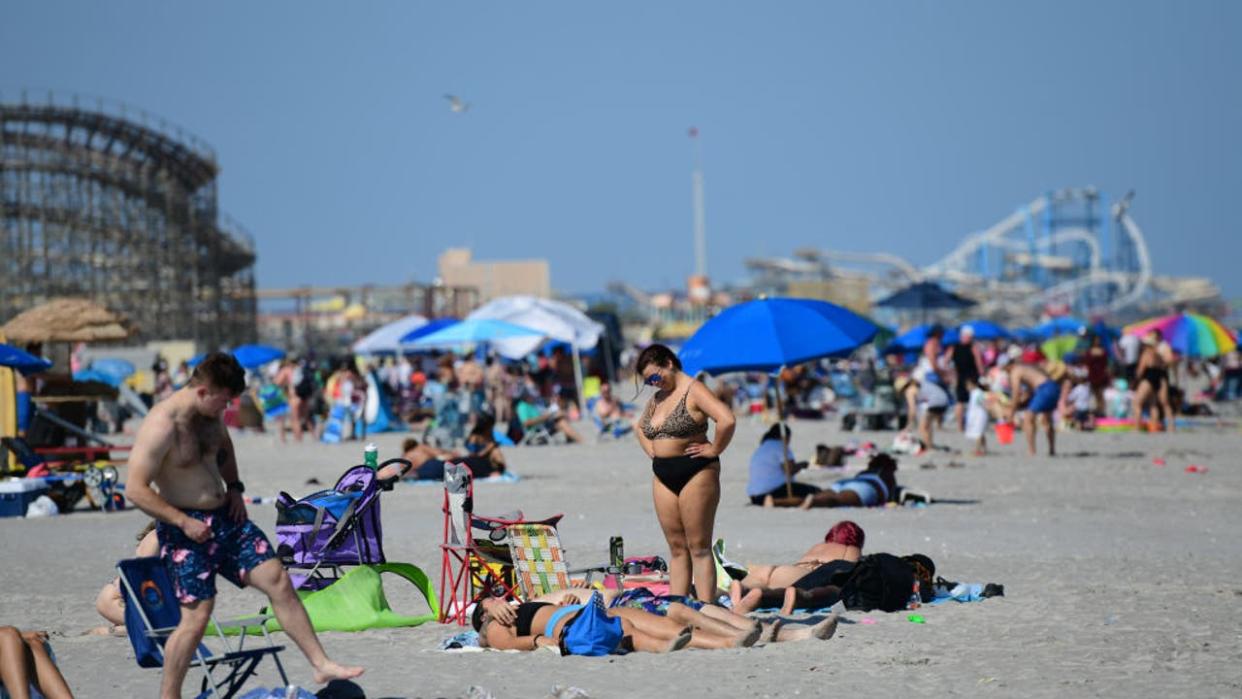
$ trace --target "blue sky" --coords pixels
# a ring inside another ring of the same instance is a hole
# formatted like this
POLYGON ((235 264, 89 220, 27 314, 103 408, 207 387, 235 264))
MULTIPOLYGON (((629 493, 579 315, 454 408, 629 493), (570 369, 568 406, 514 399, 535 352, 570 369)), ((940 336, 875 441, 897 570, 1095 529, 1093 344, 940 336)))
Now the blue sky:
POLYGON ((430 280, 441 249, 469 244, 481 258, 547 257, 557 290, 589 292, 619 277, 648 288, 680 284, 693 267, 689 125, 700 127, 704 148, 710 269, 715 279, 739 280, 745 256, 788 254, 798 246, 893 252, 925 264, 947 252, 967 233, 985 227, 1051 188, 1093 185, 1116 196, 1137 189, 1132 214, 1147 233, 1158 273, 1211 275, 1231 296, 1242 295, 1242 237, 1234 204, 1242 187, 1242 3, 1230 2, 407 2, 10 2, 0 17, 0 95, 9 99, 24 85, 118 98, 179 123, 215 146, 221 163, 220 203, 257 238, 259 286, 430 280), (465 115, 450 112, 444 93, 457 93, 473 105, 465 115))

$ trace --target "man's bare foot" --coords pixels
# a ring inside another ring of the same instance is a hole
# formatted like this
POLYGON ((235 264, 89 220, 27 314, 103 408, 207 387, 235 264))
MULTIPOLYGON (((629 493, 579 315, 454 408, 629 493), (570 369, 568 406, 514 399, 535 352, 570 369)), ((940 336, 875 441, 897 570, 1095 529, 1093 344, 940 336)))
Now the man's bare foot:
POLYGON ((833 613, 815 625, 797 624, 782 626, 775 640, 783 642, 807 640, 813 638, 824 640, 831 638, 835 634, 839 621, 839 614, 833 613))
POLYGON ((820 640, 825 640, 829 639, 834 635, 839 623, 839 614, 834 612, 830 614, 827 618, 811 627, 813 637, 820 640))
POLYGON ((756 624, 749 632, 743 632, 739 634, 735 642, 735 647, 748 647, 752 646, 759 641, 763 633, 763 629, 760 624, 756 624))
MULTIPOLYGON (((736 614, 743 615, 748 614, 756 609, 762 597, 762 591, 759 589, 752 589, 739 599, 733 606, 733 610, 736 614)), ((739 593, 741 588, 739 584, 739 593)))
POLYGON ((366 669, 358 666, 344 666, 327 659, 324 663, 314 669, 313 678, 316 684, 325 684, 334 680, 346 680, 355 678, 362 675, 366 669))
POLYGON ((799 506, 799 509, 808 510, 812 508, 814 503, 814 495, 807 495, 799 506))
POLYGON ((683 649, 692 641, 692 627, 687 626, 683 628, 680 634, 669 642, 665 652, 671 652, 683 649))
POLYGON ((767 494, 764 498, 762 507, 767 508, 775 508, 775 499, 771 494, 767 494))
POLYGON ((792 614, 797 602, 797 588, 790 587, 785 589, 784 602, 780 610, 781 615, 787 615, 792 614))

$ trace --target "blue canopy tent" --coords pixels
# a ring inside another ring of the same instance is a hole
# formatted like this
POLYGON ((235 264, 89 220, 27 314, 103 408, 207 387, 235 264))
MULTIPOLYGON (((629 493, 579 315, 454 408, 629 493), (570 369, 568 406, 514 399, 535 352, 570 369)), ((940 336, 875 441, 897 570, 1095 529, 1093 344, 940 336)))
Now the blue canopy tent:
POLYGON ((408 332, 399 339, 398 346, 403 350, 409 349, 409 345, 417 340, 452 326, 460 322, 458 319, 446 317, 434 319, 419 327, 408 332))
POLYGON ((953 293, 933 282, 924 281, 913 284, 896 292, 877 303, 878 307, 891 308, 896 310, 921 311, 923 321, 925 322, 928 310, 949 309, 962 309, 974 306, 976 302, 953 293))
POLYGON ((352 352, 356 354, 393 354, 399 352, 401 339, 413 332, 429 324, 428 319, 421 315, 414 314, 406 316, 395 321, 385 324, 353 343, 351 347, 352 352))
POLYGON ((490 319, 475 319, 460 321, 407 343, 402 344, 414 348, 426 348, 449 347, 490 342, 503 339, 540 336, 544 334, 540 331, 503 321, 490 319))
MULTIPOLYGON (((744 371, 774 372, 783 368, 827 357, 845 355, 873 339, 879 329, 874 323, 845 308, 823 301, 793 298, 771 298, 751 301, 729 307, 702 325, 680 350, 679 355, 686 373, 693 375, 701 372, 716 374, 744 371)), ((792 496, 790 464, 785 462, 786 494, 792 496)), ((779 420, 784 421, 784 412, 778 383, 777 392, 779 420)), ((785 452, 788 453, 788 437, 782 429, 785 452)))

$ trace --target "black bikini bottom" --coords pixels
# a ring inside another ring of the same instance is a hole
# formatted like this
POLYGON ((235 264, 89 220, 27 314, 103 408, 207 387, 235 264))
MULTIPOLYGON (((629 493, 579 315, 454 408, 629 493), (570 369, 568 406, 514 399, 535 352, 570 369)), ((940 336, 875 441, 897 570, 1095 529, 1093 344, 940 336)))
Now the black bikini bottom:
POLYGON ((679 456, 675 457, 656 457, 652 459, 652 469, 655 476, 661 483, 675 494, 680 494, 681 491, 698 472, 713 465, 719 465, 719 459, 715 457, 679 456))

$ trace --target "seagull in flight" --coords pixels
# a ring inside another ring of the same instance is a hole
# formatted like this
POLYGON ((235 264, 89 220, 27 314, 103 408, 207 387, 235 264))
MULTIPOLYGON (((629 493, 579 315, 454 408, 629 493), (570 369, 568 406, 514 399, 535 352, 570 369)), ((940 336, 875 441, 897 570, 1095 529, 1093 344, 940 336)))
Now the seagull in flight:
POLYGON ((461 100, 458 96, 451 94, 445 94, 444 98, 450 102, 450 109, 455 113, 464 113, 469 110, 471 105, 461 100))

